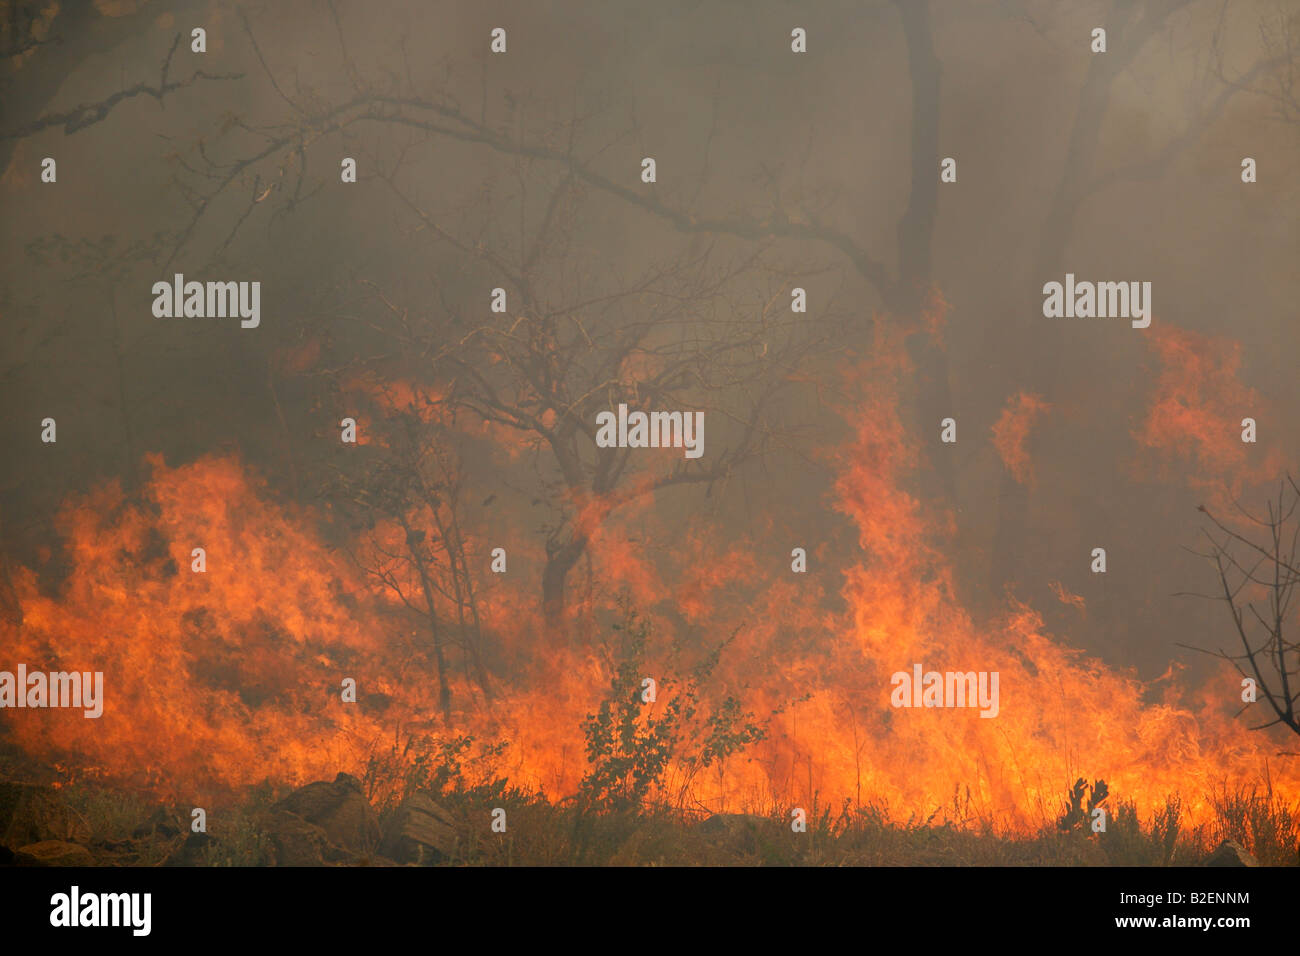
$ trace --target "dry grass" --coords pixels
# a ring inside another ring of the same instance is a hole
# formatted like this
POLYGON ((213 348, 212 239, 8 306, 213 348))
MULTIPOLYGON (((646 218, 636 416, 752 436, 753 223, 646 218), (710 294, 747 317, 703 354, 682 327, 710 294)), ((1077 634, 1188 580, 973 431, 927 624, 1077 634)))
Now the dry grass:
MULTIPOLYGON (((1241 790, 1213 795, 1214 818, 1195 827, 1185 826, 1180 801, 1172 799, 1156 812, 1140 818, 1132 804, 1116 800, 1105 833, 1092 833, 1087 826, 1044 825, 1037 833, 1015 836, 996 833, 987 821, 942 819, 938 812, 926 820, 892 821, 880 806, 830 808, 816 803, 808 813, 806 833, 794 833, 785 808, 741 820, 714 833, 702 825, 702 816, 668 808, 595 812, 511 789, 486 794, 479 790, 458 788, 442 794, 442 802, 460 822, 460 850, 451 865, 484 866, 1179 866, 1199 864, 1222 840, 1237 840, 1265 866, 1300 866, 1300 807, 1287 807, 1273 793, 1241 790), (494 806, 507 809, 507 833, 491 833, 488 824, 494 806)), ((186 821, 181 810, 155 807, 132 795, 101 788, 73 787, 63 790, 66 801, 89 825, 92 843, 131 841, 132 852, 102 861, 127 865, 157 865, 177 840, 148 826, 150 820, 186 821)), ((266 840, 254 821, 268 795, 252 794, 248 806, 210 811, 209 832, 214 840, 201 859, 206 865, 245 866, 264 863, 266 840)))

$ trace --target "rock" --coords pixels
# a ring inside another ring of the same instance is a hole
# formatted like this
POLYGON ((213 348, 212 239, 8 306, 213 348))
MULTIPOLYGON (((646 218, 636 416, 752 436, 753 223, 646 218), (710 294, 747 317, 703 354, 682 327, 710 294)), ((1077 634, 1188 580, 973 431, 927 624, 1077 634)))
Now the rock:
POLYGON ((333 856, 330 845, 321 828, 288 811, 282 810, 272 810, 258 819, 258 824, 269 840, 271 853, 277 866, 291 866, 302 867, 323 866, 327 855, 333 856))
POLYGON ((36 843, 21 847, 15 852, 15 864, 20 865, 53 867, 76 866, 93 866, 95 862, 89 850, 77 844, 50 840, 36 843))
POLYGON ((451 814, 425 793, 416 793, 407 799, 395 812, 386 829, 378 851, 385 857, 399 863, 430 863, 453 858, 458 841, 455 821, 451 814))
POLYGON ((73 842, 89 838, 89 829, 83 820, 66 806, 56 791, 49 787, 33 784, 9 782, 0 782, 0 844, 16 847, 47 841, 73 842))
POLYGON ((1216 849, 1205 861, 1203 865, 1213 867, 1258 867, 1258 861, 1239 843, 1235 841, 1224 841, 1216 849))
POLYGON ((272 806, 271 810, 291 813, 319 828, 328 842, 353 854, 366 854, 374 848, 380 837, 378 824, 357 780, 348 774, 340 773, 333 782, 315 782, 300 788, 272 806))

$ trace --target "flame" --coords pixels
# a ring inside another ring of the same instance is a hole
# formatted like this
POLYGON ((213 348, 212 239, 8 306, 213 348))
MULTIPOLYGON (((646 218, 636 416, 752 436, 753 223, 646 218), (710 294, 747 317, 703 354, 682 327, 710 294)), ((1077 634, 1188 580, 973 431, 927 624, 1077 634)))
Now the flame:
POLYGON ((1082 614, 1086 614, 1086 602, 1083 597, 1070 591, 1060 582, 1056 580, 1049 582, 1049 587, 1053 593, 1062 604, 1076 608, 1082 614))
MULTIPOLYGON (((1047 634, 1038 611, 1016 602, 991 619, 977 620, 958 601, 947 546, 953 520, 906 489, 920 461, 898 406, 912 372, 898 330, 875 321, 872 356, 845 369, 847 440, 829 455, 837 474, 833 504, 856 532, 853 560, 840 573, 795 575, 769 521, 748 539, 728 538, 702 523, 658 554, 645 545, 670 538, 649 483, 615 510, 608 499, 574 497, 574 521, 590 539, 589 595, 577 614, 604 611, 623 587, 651 613, 658 636, 645 661, 650 673, 664 673, 677 646, 709 647, 734 634, 707 690, 712 699, 732 694, 757 716, 775 712, 768 737, 704 775, 673 767, 692 804, 719 810, 846 799, 880 801, 897 820, 944 811, 1021 833, 1052 819, 1070 782, 1104 777, 1113 792, 1148 812, 1179 793, 1192 823, 1209 818, 1212 788, 1268 780, 1286 800, 1300 798, 1300 766, 1270 764, 1272 741, 1233 719, 1235 676, 1223 673, 1197 689, 1170 674, 1146 683, 1047 634), (926 670, 999 673, 999 713, 986 719, 975 709, 891 707, 891 676, 919 664, 926 670)), ((398 554, 408 532, 389 521, 356 535, 329 524, 322 514, 283 500, 239 458, 226 454, 172 466, 151 455, 149 480, 131 497, 112 483, 67 503, 57 519, 69 571, 54 594, 26 567, 10 573, 23 618, 0 622, 9 666, 104 671, 106 703, 99 721, 55 709, 5 713, 7 732, 22 748, 44 760, 176 798, 233 793, 266 780, 287 785, 357 771, 413 731, 507 741, 498 772, 557 797, 574 793, 586 769, 580 725, 608 689, 614 657, 602 640, 559 639, 542 625, 534 586, 545 556, 534 536, 512 535, 510 575, 475 574, 488 679, 477 678, 464 655, 448 657, 451 712, 443 714, 427 619, 411 611, 382 580, 380 556, 398 554), (342 701, 343 679, 357 681, 358 703, 342 701), (207 572, 190 570, 198 546, 206 550, 207 572)), ((1198 453, 1233 468, 1242 454, 1212 438, 1218 424, 1198 377, 1227 383, 1236 366, 1231 355, 1185 379, 1170 368, 1142 435, 1145 443, 1163 448, 1171 435, 1194 436, 1198 453)), ((1038 397, 1020 394, 1005 411, 994 433, 1003 459, 1020 480, 1033 479, 1023 440, 1046 406, 1038 397)), ((441 409, 438 393, 389 382, 367 393, 389 408, 441 409)), ((497 531, 465 520, 467 565, 484 568, 497 531)), ((1185 357, 1201 355, 1194 336, 1172 332, 1157 348, 1185 357)), ((813 565, 828 560, 829 547, 806 541, 813 565)), ((1082 608, 1082 599, 1057 586, 1059 600, 1082 608)), ((427 511, 411 516, 418 527, 435 520, 427 511)))
POLYGON ((1265 423, 1272 409, 1262 395, 1237 380, 1242 362, 1241 344, 1227 339, 1207 336, 1166 324, 1145 339, 1159 364, 1148 414, 1134 433, 1137 443, 1160 462, 1156 469, 1164 472, 1175 462, 1191 484, 1235 497, 1245 485, 1274 480, 1285 471, 1282 450, 1267 439, 1268 429, 1262 428, 1259 446, 1242 442, 1243 419, 1249 417, 1265 423))
POLYGON ((1041 416, 1050 410, 1050 405, 1039 396, 1021 391, 1009 400, 998 420, 992 428, 994 444, 1005 465, 1019 483, 1032 487, 1035 483, 1035 472, 1026 447, 1030 432, 1041 416))
MULTIPOLYGON (((826 788, 852 794, 860 777, 862 791, 879 794, 904 813, 928 814, 949 802, 955 788, 969 788, 972 807, 981 817, 1020 828, 1039 822, 1055 808, 1064 782, 1081 776, 1107 779, 1111 789, 1149 809, 1176 792, 1190 798, 1193 819, 1209 813, 1203 794, 1220 781, 1258 782, 1271 750, 1267 739, 1247 732, 1232 720, 1234 677, 1190 699, 1173 686, 1152 700, 1152 687, 1048 636, 1040 616, 1030 607, 1015 603, 1002 619, 976 623, 955 599, 952 570, 941 547, 942 537, 923 504, 903 489, 903 478, 916 464, 916 453, 900 420, 895 397, 903 392, 901 363, 875 361, 850 377, 860 388, 856 434, 843 457, 838 489, 841 506, 857 524, 864 561, 849 571, 846 592, 852 611, 851 643, 858 652, 849 684, 870 690, 856 717, 857 734, 871 741, 860 755, 842 753, 838 766, 827 757, 826 788), (927 670, 999 672, 1002 704, 996 719, 984 719, 972 710, 923 709, 891 710, 886 701, 890 675, 919 663, 927 670)), ((827 690, 817 697, 818 730, 843 742, 844 703, 827 690)), ((1295 798, 1299 773, 1286 769, 1284 791, 1295 798)), ((876 355, 901 354, 897 346, 877 340, 876 355)))

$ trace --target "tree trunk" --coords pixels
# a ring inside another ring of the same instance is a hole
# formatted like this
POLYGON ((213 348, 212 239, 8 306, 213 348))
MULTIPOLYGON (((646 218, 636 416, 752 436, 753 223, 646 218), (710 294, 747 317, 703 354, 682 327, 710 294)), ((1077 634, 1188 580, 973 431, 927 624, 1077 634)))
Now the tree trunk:
POLYGON ((435 594, 423 556, 417 544, 412 543, 412 530, 404 514, 400 514, 399 519, 408 543, 408 551, 416 567, 424 595, 431 636, 438 670, 440 706, 445 721, 450 715, 450 690, 442 636, 437 620, 435 594))
MULTIPOLYGON (((1060 324, 1042 325, 1040 284, 1053 279, 1062 280, 1067 249, 1077 212, 1091 177, 1095 174, 1096 155, 1113 83, 1135 56, 1160 21, 1148 18, 1133 25, 1139 8, 1130 3, 1116 3, 1107 19, 1107 35, 1118 40, 1109 54, 1093 56, 1080 95, 1056 193, 1041 230, 1024 309, 1019 314, 1017 340, 1021 343, 1012 383, 1042 396, 1049 404, 1053 403, 1062 353, 1060 324)), ((992 596, 998 599, 1007 585, 1021 578, 1017 571, 1024 566, 1022 552, 1028 539, 1029 490, 1004 469, 1000 482, 997 527, 990 567, 992 596)))
POLYGON ((566 586, 567 576, 586 550, 588 541, 585 536, 575 534, 569 541, 555 549, 548 549, 548 558, 543 573, 543 607, 546 623, 553 631, 562 625, 566 607, 566 586))

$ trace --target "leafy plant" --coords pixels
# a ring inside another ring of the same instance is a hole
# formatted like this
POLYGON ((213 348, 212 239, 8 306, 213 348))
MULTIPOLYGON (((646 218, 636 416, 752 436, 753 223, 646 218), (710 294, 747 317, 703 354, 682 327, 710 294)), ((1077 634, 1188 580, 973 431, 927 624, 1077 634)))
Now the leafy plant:
POLYGON ((1079 778, 1071 789, 1067 793, 1067 800, 1057 824, 1060 831, 1069 831, 1087 828, 1092 818, 1093 811, 1104 803, 1110 793, 1104 780, 1096 780, 1090 786, 1084 778, 1079 778))
POLYGON ((441 795, 449 792, 486 798, 505 792, 506 780, 493 778, 486 770, 506 750, 507 742, 485 743, 473 748, 475 739, 471 734, 441 738, 427 734, 409 734, 399 743, 395 742, 390 750, 372 754, 368 759, 362 782, 367 796, 383 817, 417 791, 441 795))
POLYGON ((615 668, 608 695, 582 725, 590 769, 580 784, 577 802, 584 809, 640 809, 651 794, 664 791, 667 771, 677 763, 685 776, 678 791, 680 805, 694 775, 764 738, 765 730, 734 696, 727 696, 706 712, 701 701, 701 691, 729 640, 718 645, 683 678, 668 676, 659 681, 659 693, 668 697, 661 709, 642 700, 643 662, 652 627, 624 601, 622 623, 613 626, 624 638, 621 656, 615 668))

